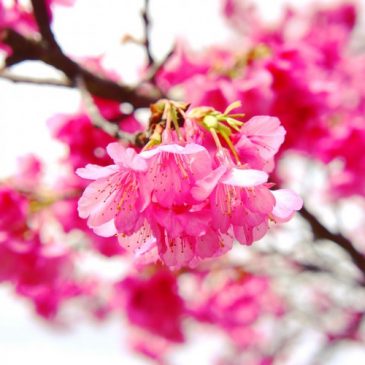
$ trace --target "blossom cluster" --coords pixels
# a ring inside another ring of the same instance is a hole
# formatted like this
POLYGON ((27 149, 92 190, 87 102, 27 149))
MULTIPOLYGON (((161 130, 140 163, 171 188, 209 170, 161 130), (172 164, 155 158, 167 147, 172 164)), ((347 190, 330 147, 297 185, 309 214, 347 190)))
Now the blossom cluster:
POLYGON ((162 111, 161 122, 166 117, 165 130, 158 124, 154 129, 154 136, 140 153, 131 148, 126 148, 117 142, 107 145, 107 151, 114 164, 103 167, 91 164, 77 170, 79 176, 94 181, 88 185, 79 201, 78 208, 80 217, 87 218, 89 227, 102 236, 118 235, 120 244, 127 250, 131 251, 139 262, 147 263, 154 262, 159 258, 168 266, 176 269, 185 266, 194 266, 203 259, 219 256, 231 249, 234 238, 242 244, 249 245, 263 237, 269 229, 269 222, 287 222, 296 210, 300 210, 302 201, 294 192, 285 189, 273 190, 266 171, 272 169, 273 159, 284 139, 285 132, 278 119, 266 116, 255 117, 244 123, 237 120, 231 112, 237 105, 231 105, 223 114, 210 108, 195 108, 186 117, 186 106, 163 99, 154 106, 162 111), (178 115, 184 118, 183 125, 179 127, 178 115), (163 130, 158 133, 159 126, 163 130))
POLYGON ((0 211, 7 213, 1 215, 0 222, 0 282, 9 282, 13 284, 17 293, 33 302, 36 312, 44 318, 51 319, 56 315, 62 302, 80 295, 83 291, 83 284, 74 279, 74 253, 67 247, 53 237, 45 237, 46 233, 43 227, 47 224, 41 214, 37 214, 37 202, 30 196, 27 184, 29 178, 33 177, 33 183, 36 183, 39 172, 39 161, 33 157, 29 157, 21 162, 28 168, 17 174, 12 181, 13 187, 7 186, 0 186, 0 211))
POLYGON ((353 3, 347 2, 327 9, 316 6, 309 11, 300 11, 287 7, 283 16, 274 27, 263 22, 254 6, 248 1, 224 0, 224 12, 227 22, 237 34, 239 42, 227 47, 217 47, 198 53, 189 51, 187 45, 179 44, 174 54, 159 73, 157 79, 162 90, 180 87, 193 106, 208 105, 222 111, 235 100, 242 100, 242 109, 248 117, 265 114, 278 117, 287 131, 286 138, 280 153, 293 151, 331 165, 329 191, 333 197, 344 197, 357 194, 364 195, 364 185, 361 177, 365 171, 365 162, 362 155, 355 155, 364 143, 363 117, 365 104, 365 90, 360 75, 364 74, 364 54, 353 49, 353 34, 357 21, 358 7, 353 3))

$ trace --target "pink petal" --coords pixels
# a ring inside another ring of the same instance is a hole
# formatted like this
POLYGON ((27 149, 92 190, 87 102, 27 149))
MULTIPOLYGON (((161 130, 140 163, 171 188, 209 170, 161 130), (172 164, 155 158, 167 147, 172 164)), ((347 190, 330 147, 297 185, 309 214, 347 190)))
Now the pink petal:
POLYGON ((118 192, 114 188, 114 184, 115 180, 119 177, 118 173, 107 178, 103 178, 95 181, 88 185, 78 202, 78 210, 80 218, 87 218, 89 215, 94 214, 99 210, 102 209, 105 204, 109 199, 112 200, 118 192))
POLYGON ((209 230, 206 234, 196 239, 195 250, 196 255, 202 258, 216 257, 221 255, 228 251, 228 250, 232 248, 233 242, 233 238, 227 234, 221 234, 219 231, 209 230))
POLYGON ((252 118, 241 128, 241 132, 249 138, 252 142, 260 147, 260 154, 262 158, 267 159, 271 158, 278 150, 284 140, 285 133, 285 129, 281 125, 279 119, 275 117, 265 116, 256 116, 252 118))
POLYGON ((117 234, 117 231, 114 224, 114 220, 113 219, 103 224, 93 228, 94 233, 102 237, 111 237, 117 234))
POLYGON ((160 251, 160 255, 166 265, 174 269, 178 269, 184 266, 187 266, 194 256, 192 245, 191 238, 187 237, 178 237, 172 240, 171 239, 172 244, 168 246, 162 251, 160 251))
POLYGON ((171 144, 161 145, 153 149, 141 152, 140 156, 146 159, 150 159, 151 158, 159 153, 164 152, 176 154, 185 154, 185 155, 198 153, 201 152, 205 152, 206 150, 203 146, 196 144, 192 143, 185 146, 183 146, 175 144, 171 144))
POLYGON ((156 244, 156 239, 154 236, 148 223, 145 221, 141 228, 137 231, 131 235, 127 236, 128 235, 119 235, 118 238, 119 242, 123 248, 137 256, 144 255, 153 248, 156 244))
POLYGON ((108 145, 106 148, 108 154, 113 160, 116 164, 121 163, 124 161, 124 155, 126 148, 123 146, 118 142, 114 142, 109 144, 108 145))
POLYGON ((222 165, 217 168, 217 169, 213 170, 210 174, 196 183, 196 186, 191 189, 192 195, 197 201, 203 201, 209 196, 216 186, 221 178, 227 170, 227 166, 222 165))
POLYGON ((232 168, 222 180, 222 183, 235 186, 244 187, 253 187, 267 182, 268 178, 268 174, 263 171, 251 169, 246 169, 232 168))
POLYGON ((146 161, 138 154, 137 154, 135 150, 131 148, 127 148, 123 147, 119 142, 115 142, 109 144, 106 149, 109 155, 114 161, 117 164, 121 164, 124 168, 129 168, 135 171, 146 171, 148 166, 146 161))
POLYGON ((297 194, 290 190, 286 189, 280 189, 272 192, 276 200, 276 203, 272 212, 272 214, 277 222, 285 222, 289 220, 292 216, 294 212, 301 209, 303 205, 303 200, 297 194))
POLYGON ((119 169, 116 165, 111 165, 103 167, 96 165, 92 164, 88 164, 83 168, 79 168, 76 170, 76 174, 81 177, 85 179, 95 180, 101 178, 107 177, 114 173, 119 169))
POLYGON ((275 198, 271 191, 265 186, 260 186, 253 189, 248 189, 245 191, 246 195, 245 199, 248 208, 252 211, 257 212, 261 214, 267 214, 267 215, 271 213, 275 205, 275 198))

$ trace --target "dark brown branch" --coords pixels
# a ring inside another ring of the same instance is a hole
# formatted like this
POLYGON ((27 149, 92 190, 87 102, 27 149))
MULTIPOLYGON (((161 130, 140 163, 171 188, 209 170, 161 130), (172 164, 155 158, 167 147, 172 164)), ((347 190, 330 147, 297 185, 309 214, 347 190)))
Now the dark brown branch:
POLYGON ((149 6, 150 2, 149 0, 145 0, 144 3, 144 7, 142 11, 142 17, 144 28, 144 41, 143 43, 145 48, 148 61, 148 66, 152 66, 155 62, 151 52, 150 43, 150 32, 151 24, 149 14, 149 6))
MULTIPOLYGON (((40 41, 28 38, 11 29, 5 29, 0 34, 0 40, 12 48, 12 54, 5 60, 5 65, 8 67, 27 60, 36 60, 41 61, 63 72, 68 79, 68 84, 73 87, 78 76, 82 78, 88 91, 93 95, 121 102, 127 102, 131 104, 136 108, 141 107, 147 107, 162 97, 162 93, 156 88, 152 94, 150 89, 148 95, 142 92, 143 88, 134 88, 119 84, 113 81, 92 73, 65 55, 59 46, 54 36, 50 26, 50 15, 46 5, 45 0, 31 0, 34 14, 42 38, 40 41)), ((154 60, 150 54, 149 45, 149 31, 148 0, 146 0, 146 7, 143 16, 146 26, 146 48, 149 55, 149 62, 154 60)), ((47 84, 41 82, 38 84, 47 84)))
POLYGON ((129 102, 135 107, 147 107, 161 97, 157 90, 155 95, 149 96, 142 93, 140 90, 121 85, 113 81, 94 74, 87 70, 64 54, 60 48, 50 48, 42 42, 27 38, 11 29, 5 29, 2 33, 0 38, 3 42, 11 47, 13 51, 12 55, 6 59, 6 66, 11 66, 17 63, 27 60, 38 60, 50 65, 63 72, 73 85, 77 77, 82 77, 85 81, 86 86, 89 92, 96 96, 121 102, 129 102))
POLYGON ((63 81, 55 79, 47 78, 39 78, 23 76, 11 74, 7 72, 0 72, 0 78, 15 83, 23 83, 39 85, 53 86, 62 87, 72 87, 73 85, 68 81, 63 81))
POLYGON ((59 48, 59 47, 55 39, 52 31, 50 26, 51 22, 49 10, 46 5, 45 0, 31 0, 32 5, 33 9, 33 13, 35 18, 41 35, 44 42, 47 42, 48 46, 52 48, 59 48))
POLYGON ((345 250, 351 258, 353 262, 361 272, 365 279, 365 256, 355 249, 350 240, 345 237, 339 233, 334 233, 328 230, 325 226, 320 223, 316 217, 305 208, 303 207, 300 213, 301 215, 310 225, 314 235, 318 239, 326 239, 332 241, 345 250))
POLYGON ((175 52, 175 48, 173 48, 164 58, 161 62, 157 63, 156 63, 150 67, 143 81, 144 82, 155 83, 155 80, 158 73, 162 70, 166 63, 174 53, 175 52))

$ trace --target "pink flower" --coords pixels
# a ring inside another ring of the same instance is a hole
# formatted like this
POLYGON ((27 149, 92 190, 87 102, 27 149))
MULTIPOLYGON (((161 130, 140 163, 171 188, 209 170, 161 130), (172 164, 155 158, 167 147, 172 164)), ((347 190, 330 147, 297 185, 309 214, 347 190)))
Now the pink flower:
POLYGON ((20 193, 8 187, 2 186, 4 187, 0 187, 0 232, 4 232, 13 233, 18 232, 23 230, 26 225, 26 215, 29 208, 27 199, 23 197, 20 193))
MULTIPOLYGON (((126 149, 117 143, 111 143, 106 149, 116 164, 108 166, 87 165, 86 168, 77 170, 78 175, 84 178, 94 180, 85 190, 78 204, 80 218, 88 218, 88 225, 96 234, 107 237, 117 234, 121 246, 133 255, 137 265, 152 263, 160 259, 173 270, 186 266, 194 266, 204 259, 222 255, 232 247, 234 237, 243 244, 249 244, 263 237, 268 230, 270 219, 282 222, 290 219, 294 212, 301 208, 301 199, 291 192, 282 190, 271 192, 267 183, 268 176, 264 171, 233 167, 233 163, 228 155, 221 166, 212 171, 212 161, 210 155, 204 147, 194 143, 183 146, 175 144, 163 144, 153 149, 144 151, 138 154, 132 149, 126 149)), ((279 126, 274 121, 274 127, 251 138, 263 158, 274 154, 280 141, 281 130, 277 137, 275 129, 279 126)), ((261 128, 252 128, 255 132, 261 128)))
POLYGON ((165 358, 167 354, 171 347, 172 343, 168 340, 162 337, 157 335, 153 335, 150 331, 146 331, 139 328, 132 330, 128 339, 130 348, 136 352, 140 355, 142 355, 155 362, 162 365, 166 364, 165 358))
POLYGON ((11 28, 22 34, 26 35, 33 32, 37 31, 37 26, 34 18, 32 13, 26 10, 22 4, 18 1, 14 1, 11 5, 7 6, 3 4, 3 0, 0 3, 0 29, 7 28, 11 28))
POLYGON ((258 276, 247 273, 239 278, 227 278, 220 284, 209 289, 203 285, 199 291, 200 295, 192 300, 192 306, 191 311, 194 317, 199 321, 211 323, 220 328, 230 336, 236 345, 246 348, 254 347, 263 341, 262 335, 255 325, 261 316, 268 315, 281 316, 285 309, 282 300, 273 291, 270 286, 270 278, 263 276, 258 276))
MULTIPOLYGON (((118 242, 117 237, 102 237, 96 234, 91 230, 88 227, 85 220, 79 217, 77 208, 78 204, 78 198, 66 198, 66 199, 57 201, 50 207, 50 211, 57 219, 62 226, 65 232, 69 232, 76 229, 81 230, 86 235, 91 247, 103 255, 109 257, 124 254, 124 250, 118 242)), ((65 195, 67 195, 67 191, 65 191, 65 195)))
MULTIPOLYGON (((119 235, 118 239, 122 247, 133 254, 135 265, 140 266, 158 262, 160 259, 167 266, 174 270, 187 266, 194 267, 204 259, 216 257, 222 255, 232 248, 234 237, 206 227, 210 221, 208 217, 204 225, 204 229, 197 234, 190 234, 183 232, 179 235, 170 235, 169 230, 159 224, 155 221, 152 229, 146 221, 142 227, 135 233, 129 236, 123 235, 119 235)), ((181 217, 176 217, 171 223, 181 220, 181 217)), ((190 222, 196 217, 190 216, 190 222)))
POLYGON ((117 302, 121 301, 122 305, 125 309, 129 320, 133 325, 141 327, 155 334, 175 342, 182 342, 184 338, 181 326, 184 313, 184 303, 178 292, 176 277, 168 271, 162 269, 158 271, 151 276, 146 278, 135 276, 130 276, 125 279, 116 286, 117 294, 119 298, 117 302))
POLYGON ((33 153, 28 155, 22 156, 18 159, 17 170, 13 180, 15 184, 23 189, 30 190, 36 186, 40 184, 42 176, 43 171, 43 167, 41 162, 33 153))
POLYGON ((146 176, 146 189, 150 192, 152 202, 156 202, 162 206, 169 208, 175 205, 193 204, 196 202, 191 195, 191 189, 195 182, 205 176, 211 169, 211 162, 210 157, 205 147, 192 143, 185 146, 174 144, 162 145, 150 150, 143 152, 139 155, 148 161, 149 167, 146 176))
POLYGON ((233 246, 233 238, 228 234, 222 234, 221 232, 210 227, 211 219, 208 209, 203 209, 194 212, 185 207, 185 212, 182 207, 180 212, 166 209, 165 211, 153 212, 155 220, 152 229, 156 239, 159 255, 164 263, 171 268, 176 269, 186 266, 194 266, 199 263, 202 259, 216 257, 221 255, 228 251, 233 246))
POLYGON ((183 82, 188 79, 197 74, 205 74, 210 66, 200 60, 195 60, 189 52, 184 48, 186 48, 183 44, 179 43, 176 48, 173 54, 166 63, 162 69, 158 72, 157 77, 158 84, 165 90, 167 90, 172 87, 183 82))
POLYGON ((73 274, 73 258, 70 252, 62 245, 52 242, 46 244, 41 241, 38 234, 34 233, 32 238, 24 240, 22 238, 12 237, 4 241, 0 240, 0 281, 7 281, 13 284, 17 293, 33 302, 36 310, 39 315, 48 319, 52 319, 56 314, 61 304, 68 299, 80 295, 82 290, 80 284, 74 281, 73 274))
POLYGON ((292 215, 294 211, 301 208, 302 202, 300 198, 295 194, 290 192, 291 195, 278 191, 275 195, 270 191, 267 182, 268 176, 265 172, 258 170, 234 168, 228 168, 222 165, 205 178, 198 182, 196 187, 193 188, 193 194, 196 199, 204 200, 209 198, 213 227, 224 233, 233 232, 234 236, 240 243, 249 245, 253 242, 262 238, 267 233, 269 219, 275 219, 274 212, 277 212, 279 219, 288 220, 292 215), (285 202, 281 201, 285 198, 285 202))
MULTIPOLYGON (((85 166, 87 163, 94 164, 106 165, 110 163, 110 159, 106 152, 106 146, 110 143, 115 142, 114 138, 99 129, 95 128, 92 124, 89 118, 83 110, 79 113, 74 115, 56 115, 49 120, 48 124, 52 134, 56 138, 67 145, 69 150, 69 154, 67 161, 74 169, 85 166)), ((95 97, 94 100, 104 118, 112 120, 119 123, 121 130, 132 133, 137 132, 141 127, 140 123, 131 115, 127 117, 120 112, 120 105, 116 102, 95 97)))
POLYGON ((141 173, 146 171, 148 167, 146 161, 142 158, 131 148, 126 149, 118 143, 110 143, 107 148, 108 155, 113 159, 115 164, 110 166, 102 167, 95 165, 87 165, 86 168, 81 168, 77 170, 77 174, 84 178, 94 180, 85 190, 78 204, 79 217, 88 218, 88 225, 96 232, 101 235, 110 236, 119 232, 127 235, 131 235, 142 226, 144 218, 141 213, 146 203, 146 195, 142 192, 141 173))
POLYGON ((284 141, 285 133, 285 129, 280 125, 280 121, 275 117, 263 116, 257 116, 252 118, 243 125, 239 133, 239 138, 235 145, 235 147, 240 157, 242 163, 248 164, 251 168, 263 170, 269 172, 273 170, 274 166, 273 158, 278 151, 280 146, 284 141))
POLYGON ((67 161, 75 169, 83 166, 87 163, 95 163, 103 165, 110 163, 110 159, 106 154, 105 148, 109 143, 114 142, 114 139, 102 131, 93 127, 89 119, 86 115, 80 114, 75 116, 63 115, 57 115, 48 121, 53 136, 68 146, 69 154, 67 161))
POLYGON ((301 209, 303 205, 303 201, 297 194, 290 190, 286 189, 275 190, 270 192, 274 195, 275 201, 275 205, 272 211, 271 216, 275 221, 281 223, 289 221, 292 217, 295 212, 301 209))

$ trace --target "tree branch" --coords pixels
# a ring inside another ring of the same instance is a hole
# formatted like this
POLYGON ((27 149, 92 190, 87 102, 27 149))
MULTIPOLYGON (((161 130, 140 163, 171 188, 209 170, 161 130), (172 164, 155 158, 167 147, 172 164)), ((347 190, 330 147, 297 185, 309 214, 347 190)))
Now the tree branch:
POLYGON ((143 80, 143 82, 147 82, 155 84, 157 74, 162 70, 165 64, 175 52, 175 48, 174 48, 168 52, 162 61, 158 63, 154 63, 148 70, 143 80))
POLYGON ((152 66, 155 62, 151 52, 150 43, 150 28, 151 26, 149 14, 149 7, 150 1, 148 0, 144 0, 144 7, 142 11, 142 17, 144 28, 144 43, 143 43, 145 48, 148 61, 148 66, 152 66))
POLYGON ((73 87, 73 85, 67 80, 63 81, 55 79, 49 78, 39 78, 24 76, 17 75, 11 74, 7 72, 0 72, 0 78, 15 83, 23 83, 39 85, 53 86, 62 87, 73 87))
POLYGON ((46 5, 45 0, 31 0, 32 5, 33 9, 33 13, 35 18, 41 35, 44 42, 47 42, 49 47, 59 49, 59 45, 56 41, 50 26, 51 22, 49 10, 46 5))
POLYGON ((301 215, 310 225, 314 235, 318 239, 326 239, 335 242, 339 246, 346 251, 351 258, 353 262, 361 272, 365 279, 365 256, 355 249, 350 240, 345 237, 339 233, 336 234, 330 231, 323 225, 319 222, 317 218, 304 207, 303 207, 300 212, 301 215))
POLYGON ((63 72, 73 85, 78 76, 82 77, 89 92, 96 96, 121 102, 129 102, 135 107, 147 107, 160 98, 160 93, 155 89, 155 95, 146 95, 137 89, 121 85, 113 81, 94 74, 81 66, 64 54, 59 47, 48 47, 47 43, 27 38, 12 29, 7 29, 2 32, 0 39, 6 44, 11 47, 13 52, 5 61, 6 66, 10 66, 26 60, 38 60, 50 65, 63 72))
POLYGON ((135 135, 121 131, 118 125, 108 121, 101 114, 98 108, 95 104, 93 100, 92 96, 87 89, 84 80, 80 77, 76 79, 76 83, 81 93, 82 98, 89 117, 93 125, 113 137, 135 145, 137 144, 138 134, 135 135))

